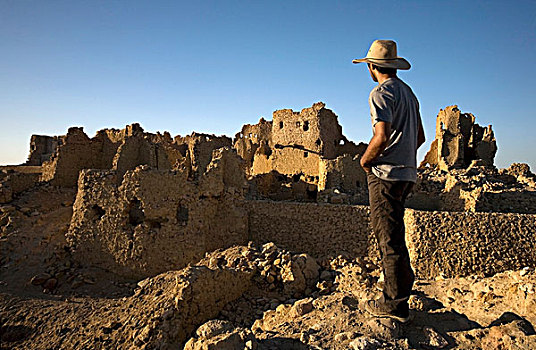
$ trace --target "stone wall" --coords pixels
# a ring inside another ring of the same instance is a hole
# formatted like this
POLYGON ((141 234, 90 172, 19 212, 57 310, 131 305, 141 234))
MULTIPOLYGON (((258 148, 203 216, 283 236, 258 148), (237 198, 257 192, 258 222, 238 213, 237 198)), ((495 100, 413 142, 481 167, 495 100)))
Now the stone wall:
POLYGON ((365 206, 335 205, 325 204, 264 201, 250 201, 246 203, 248 210, 249 238, 258 243, 274 242, 279 247, 297 252, 305 252, 317 258, 340 255, 357 256, 367 256, 371 251, 371 238, 369 224, 369 209, 365 206))
POLYGON ((238 156, 228 149, 214 151, 212 160, 203 176, 195 181, 188 178, 189 171, 184 169, 161 171, 142 166, 126 172, 120 185, 115 171, 84 170, 80 173, 77 196, 74 205, 71 223, 67 238, 77 260, 114 271, 122 275, 140 278, 183 267, 189 263, 200 259, 205 252, 247 242, 247 214, 240 201, 243 197, 246 186, 245 178, 238 156))
POLYGON ((174 140, 174 143, 178 145, 183 145, 187 148, 192 170, 197 176, 202 175, 212 158, 212 152, 217 149, 224 147, 232 148, 232 140, 226 136, 219 136, 197 133, 194 132, 190 135, 182 137, 177 135, 174 140))
POLYGON ((53 186, 68 187, 75 187, 80 170, 85 169, 108 169, 112 168, 113 158, 120 143, 115 140, 110 138, 108 133, 104 132, 99 132, 95 137, 91 139, 84 133, 83 128, 73 128, 68 130, 63 142, 57 149, 55 154, 50 160, 43 163, 41 181, 49 181, 53 186))
POLYGON ((453 212, 431 212, 407 210, 405 218, 407 228, 407 237, 412 263, 418 276, 426 278, 433 278, 442 275, 449 277, 479 273, 490 275, 503 271, 520 269, 527 266, 536 268, 536 215, 519 214, 453 212))
MULTIPOLYGON (((407 237, 412 263, 419 277, 432 278, 441 275, 449 277, 469 275, 475 273, 491 274, 512 269, 520 269, 526 266, 536 267, 536 215, 519 214, 446 212, 430 212, 407 209, 405 218, 407 230, 407 237)), ((250 239, 260 243, 272 241, 282 248, 308 253, 317 258, 342 254, 354 257, 367 255, 377 257, 376 242, 369 225, 369 212, 367 206, 360 206, 258 201, 250 201, 248 205, 250 239)))
POLYGON ((33 166, 39 166, 50 159, 55 152, 57 148, 62 142, 62 138, 57 136, 33 135, 32 134, 30 142, 30 151, 28 159, 24 165, 33 166))
MULTIPOLYGON (((238 155, 242 157, 246 163, 246 168, 249 176, 250 174, 251 176, 253 167, 255 155, 259 149, 259 154, 264 154, 268 157, 271 153, 272 141, 272 122, 261 118, 258 123, 253 125, 249 124, 244 125, 239 133, 236 134, 234 139, 233 148, 237 150, 238 155)), ((257 173, 265 173, 271 170, 263 171, 259 169, 257 173)))
POLYGON ((11 202, 16 195, 31 188, 37 184, 40 176, 40 172, 36 171, 36 167, 17 166, 19 167, 5 167, 9 169, 2 169, 0 172, 0 204, 11 202), (30 168, 29 171, 23 168, 30 168))

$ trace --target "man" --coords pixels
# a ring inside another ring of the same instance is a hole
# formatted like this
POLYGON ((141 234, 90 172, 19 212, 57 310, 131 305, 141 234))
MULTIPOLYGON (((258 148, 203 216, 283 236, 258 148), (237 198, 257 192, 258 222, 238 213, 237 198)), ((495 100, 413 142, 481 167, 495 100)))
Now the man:
POLYGON ((411 67, 408 61, 398 56, 396 44, 393 40, 376 40, 372 44, 365 58, 353 60, 353 63, 366 62, 372 79, 379 84, 370 93, 369 101, 373 131, 373 136, 359 163, 367 174, 372 227, 377 239, 382 260, 382 268, 385 280, 381 297, 377 300, 369 300, 364 303, 364 310, 378 317, 389 317, 406 323, 409 319, 409 309, 408 300, 414 281, 414 275, 410 262, 405 240, 404 213, 404 202, 417 179, 416 162, 416 150, 424 143, 425 138, 419 111, 419 104, 410 87, 397 77, 397 69, 407 70, 411 67))

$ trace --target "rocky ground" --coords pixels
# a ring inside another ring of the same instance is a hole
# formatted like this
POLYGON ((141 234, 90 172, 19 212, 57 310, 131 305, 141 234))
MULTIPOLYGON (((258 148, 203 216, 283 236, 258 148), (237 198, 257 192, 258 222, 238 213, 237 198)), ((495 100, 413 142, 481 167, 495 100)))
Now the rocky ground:
POLYGON ((72 260, 64 240, 71 216, 75 191, 43 186, 23 194, 12 203, 1 207, 0 266, 0 289, 1 349, 8 349, 210 349, 536 349, 536 337, 533 325, 536 321, 536 271, 528 268, 487 277, 475 276, 451 279, 417 280, 410 302, 413 320, 408 324, 370 316, 360 308, 361 301, 378 295, 379 268, 376 261, 340 257, 317 261, 306 254, 285 251, 273 244, 240 246, 207 254, 204 259, 181 270, 167 272, 141 281, 127 280, 101 270, 87 267, 72 260))

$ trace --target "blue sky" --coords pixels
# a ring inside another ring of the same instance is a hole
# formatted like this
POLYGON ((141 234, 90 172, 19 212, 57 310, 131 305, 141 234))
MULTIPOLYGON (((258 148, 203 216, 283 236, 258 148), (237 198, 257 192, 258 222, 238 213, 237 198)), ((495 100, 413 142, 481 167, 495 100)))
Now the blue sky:
POLYGON ((148 131, 170 131, 172 135, 184 135, 196 131, 233 136, 246 123, 256 123, 261 116, 270 119, 273 110, 285 108, 301 109, 321 100, 338 115, 345 135, 355 142, 368 142, 371 134, 367 97, 374 85, 364 65, 352 65, 351 60, 365 55, 372 41, 379 38, 397 40, 400 55, 408 59, 414 67, 398 75, 411 85, 421 104, 421 111, 428 141, 418 154, 421 161, 434 136, 435 118, 440 108, 456 103, 463 112, 473 113, 480 125, 492 124, 498 143, 497 166, 506 167, 513 162, 526 162, 536 171, 536 140, 535 134, 536 96, 536 1, 152 1, 0 1, 0 165, 25 162, 31 134, 61 135, 71 126, 82 126, 91 137, 99 129, 139 122, 148 131))

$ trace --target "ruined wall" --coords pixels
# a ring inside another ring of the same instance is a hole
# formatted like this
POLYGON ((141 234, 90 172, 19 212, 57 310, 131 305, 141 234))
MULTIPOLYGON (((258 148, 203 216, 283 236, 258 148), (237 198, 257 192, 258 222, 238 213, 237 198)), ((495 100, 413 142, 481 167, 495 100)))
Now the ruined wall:
POLYGON ((520 269, 527 266, 536 268, 536 215, 516 214, 453 212, 430 212, 407 210, 405 218, 407 228, 407 237, 412 263, 418 275, 425 278, 433 278, 439 275, 450 277, 478 273, 489 275, 508 270, 520 269))
POLYGON ((319 166, 319 180, 318 187, 319 191, 331 188, 336 188, 348 194, 354 194, 367 186, 367 179, 366 174, 360 165, 360 155, 353 157, 351 155, 347 154, 333 159, 321 159, 319 166))
POLYGON ((76 186, 79 172, 83 169, 110 169, 116 171, 118 183, 122 181, 122 177, 127 170, 133 169, 139 165, 148 165, 157 169, 171 169, 177 162, 181 162, 185 158, 186 146, 175 144, 169 133, 159 134, 145 133, 139 124, 127 125, 123 130, 113 129, 106 129, 98 131, 95 137, 90 138, 84 133, 83 128, 70 128, 66 136, 59 137, 62 141, 52 158, 43 164, 43 173, 41 177, 41 181, 48 181, 55 186, 68 187, 76 186))
POLYGON ((416 209, 429 210, 487 212, 517 213, 536 214, 536 177, 526 164, 513 164, 510 168, 497 170, 493 167, 475 165, 475 161, 467 169, 452 169, 447 173, 434 168, 419 169, 418 180, 413 193, 408 199, 407 206, 416 209))
MULTIPOLYGON (((495 213, 431 212, 407 209, 405 218, 408 246, 417 275, 424 278, 433 278, 441 274, 448 277, 469 275, 475 273, 490 274, 513 269, 520 269, 526 266, 536 267, 536 215, 495 213)), ((308 253, 316 258, 341 255, 377 257, 376 242, 370 229, 368 207, 360 206, 258 201, 248 202, 250 238, 259 243, 271 241, 286 249, 308 253)))
POLYGON ((462 113, 455 104, 439 111, 436 121, 436 131, 435 138, 428 153, 427 153, 423 162, 421 162, 420 167, 430 166, 437 167, 442 170, 447 171, 452 168, 463 168, 469 166, 473 160, 479 160, 484 166, 493 166, 495 154, 497 150, 496 141, 491 126, 483 127, 475 123, 475 117, 469 113, 462 113))
POLYGON ((16 195, 31 188, 37 184, 40 176, 40 172, 24 172, 18 171, 11 169, 2 169, 0 172, 0 204, 7 203, 11 202, 16 195))
POLYGON ((63 143, 58 147, 56 152, 50 160, 43 163, 43 171, 41 177, 41 181, 49 181, 53 186, 70 187, 75 187, 80 170, 89 168, 96 169, 110 169, 112 166, 112 161, 120 142, 115 142, 109 138, 107 133, 103 132, 99 132, 92 140, 84 133, 83 128, 69 128, 68 132, 64 139, 63 143))
POLYGON ((308 253, 316 258, 341 255, 358 256, 364 256, 368 254, 371 243, 369 224, 369 208, 364 206, 331 205, 325 204, 260 201, 247 201, 250 240, 258 243, 273 242, 279 247, 293 251, 308 253))
POLYGON ((192 169, 196 176, 200 176, 206 169, 212 158, 212 152, 217 149, 224 147, 232 148, 232 140, 226 136, 218 136, 193 132, 192 134, 184 137, 179 136, 175 136, 174 143, 179 146, 183 145, 187 148, 192 169))
POLYGON ((321 156, 328 159, 336 157, 340 140, 344 139, 341 126, 338 124, 337 117, 331 110, 325 108, 325 104, 319 102, 308 108, 304 108, 299 113, 289 109, 274 111, 273 116, 272 141, 274 145, 272 156, 273 160, 272 164, 273 169, 283 174, 292 175, 301 173, 311 176, 319 176, 319 161, 321 156))
POLYGON ((338 123, 337 116, 322 103, 318 102, 298 112, 288 109, 277 110, 273 114, 273 122, 268 122, 262 119, 255 125, 245 125, 235 138, 234 146, 241 157, 245 159, 247 167, 246 171, 252 182, 254 198, 268 198, 276 200, 307 200, 316 199, 319 191, 336 188, 351 194, 366 192, 366 183, 364 179, 364 173, 355 157, 363 153, 367 145, 362 143, 356 144, 346 139, 342 134, 342 128, 338 123), (308 184, 316 186, 313 190, 308 184))
POLYGON ((57 136, 33 135, 32 134, 30 142, 30 152, 27 160, 23 165, 34 166, 39 166, 50 159, 55 152, 57 148, 62 142, 62 138, 57 136))
POLYGON ((77 197, 73 207, 74 212, 67 238, 77 259, 128 276, 143 277, 174 269, 182 268, 188 263, 199 259, 205 252, 247 242, 247 214, 238 201, 242 199, 246 186, 245 177, 238 156, 229 149, 216 150, 205 174, 196 181, 188 179, 188 170, 158 171, 142 166, 126 173, 120 186, 115 171, 83 170, 80 174, 77 197))
POLYGON ((272 122, 261 118, 258 123, 253 125, 249 124, 244 125, 239 133, 236 134, 234 139, 233 148, 236 149, 238 155, 244 159, 248 175, 250 175, 254 162, 254 158, 259 148, 264 148, 259 151, 259 154, 263 154, 268 157, 271 153, 272 141, 272 122))

